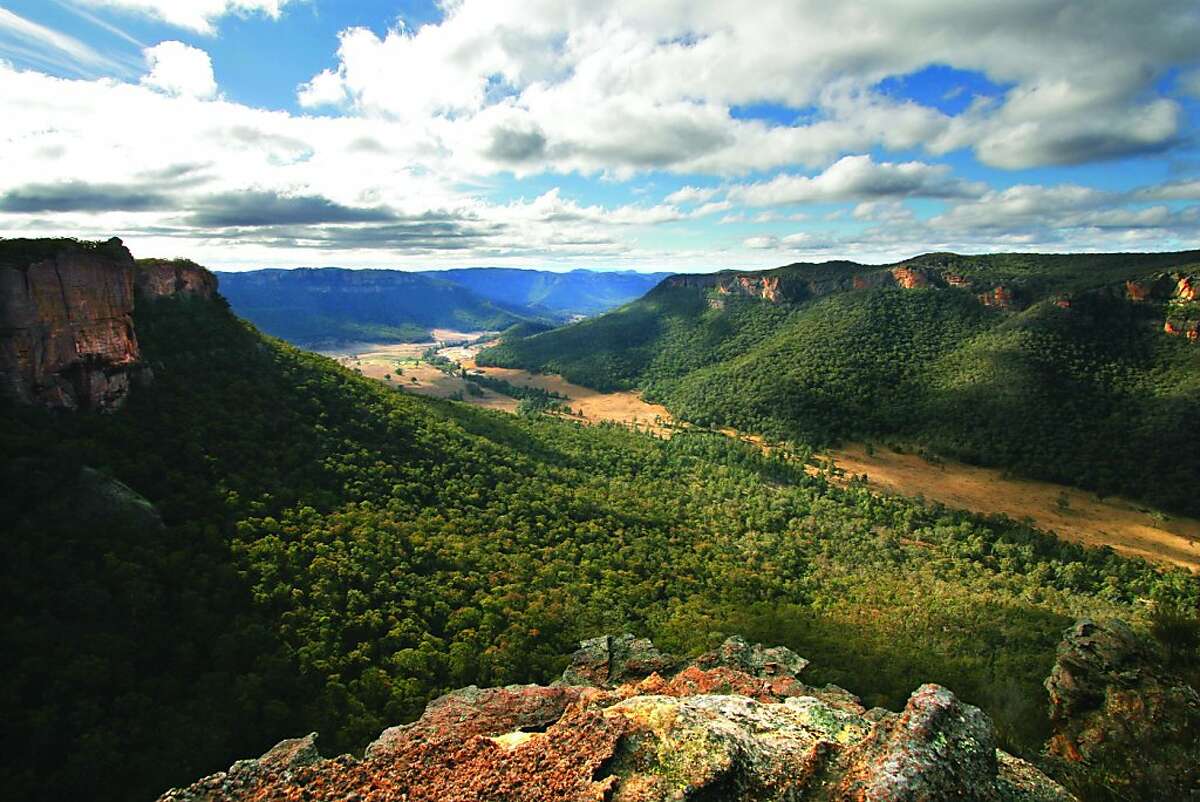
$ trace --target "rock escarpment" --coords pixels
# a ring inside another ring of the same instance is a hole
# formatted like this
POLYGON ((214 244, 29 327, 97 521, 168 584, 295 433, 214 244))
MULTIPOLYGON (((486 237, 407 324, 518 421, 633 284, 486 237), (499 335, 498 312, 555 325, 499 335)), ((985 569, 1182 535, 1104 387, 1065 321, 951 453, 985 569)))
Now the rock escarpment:
POLYGON ((178 295, 190 295, 210 299, 216 294, 218 283, 216 276, 205 268, 188 260, 139 259, 136 264, 136 288, 139 294, 149 299, 153 299, 178 295))
POLYGON ((1084 618, 1067 631, 1058 648, 1056 663, 1045 684, 1049 694, 1053 735, 1048 745, 1049 754, 1064 762, 1066 770, 1087 767, 1092 782, 1117 792, 1118 798, 1177 800, 1200 799, 1200 694, 1166 667, 1152 645, 1140 638, 1122 621, 1097 622, 1084 618))
POLYGON ((11 240, 3 243, 3 258, 0 264, 0 373, 4 395, 19 402, 41 404, 52 408, 109 410, 121 406, 140 370, 140 353, 131 317, 134 303, 134 263, 131 255, 117 238, 101 244, 62 241, 57 247, 48 247, 45 241, 11 240))
POLYGON ((389 730, 358 759, 346 755, 325 761, 316 757, 315 736, 282 743, 257 760, 242 761, 185 789, 168 790, 160 802, 280 800, 437 800, 443 802, 477 800, 653 802, 657 800, 995 800, 1069 800, 1073 797, 1032 766, 996 750, 991 724, 984 714, 935 684, 919 687, 901 713, 864 708, 855 696, 837 687, 811 688, 797 678, 806 661, 786 649, 755 646, 733 637, 718 650, 682 667, 647 641, 626 637, 586 640, 558 684, 460 690, 434 701, 416 722, 389 730))
POLYGON ((720 299, 724 296, 742 296, 760 299, 771 303, 800 302, 846 291, 885 288, 917 289, 954 287, 972 291, 982 304, 1007 310, 1019 308, 1024 304, 1011 287, 972 280, 945 269, 906 265, 875 269, 850 263, 832 263, 819 266, 811 276, 799 274, 775 275, 776 271, 764 273, 734 273, 728 272, 700 275, 678 275, 664 280, 663 286, 696 288, 713 292, 716 296, 709 305, 715 309, 725 308, 720 299))
POLYGON ((136 264, 119 238, 100 243, 65 240, 0 240, 0 394, 19 403, 36 404, 58 409, 110 411, 121 407, 135 384, 149 379, 150 373, 143 365, 132 316, 137 299, 152 299, 181 294, 211 298, 216 290, 216 277, 195 263, 148 260, 136 264))

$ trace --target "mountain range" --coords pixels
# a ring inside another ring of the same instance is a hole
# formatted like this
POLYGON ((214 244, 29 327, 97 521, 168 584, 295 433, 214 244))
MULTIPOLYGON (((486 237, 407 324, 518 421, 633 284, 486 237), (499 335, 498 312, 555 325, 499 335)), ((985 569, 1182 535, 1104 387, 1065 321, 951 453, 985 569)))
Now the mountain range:
POLYGON ((304 345, 360 341, 395 342, 432 340, 434 328, 458 331, 502 330, 521 322, 548 325, 602 312, 641 296, 668 274, 575 270, 566 273, 502 268, 472 268, 418 272, 391 270, 353 270, 338 268, 301 268, 286 270, 272 269, 218 273, 223 293, 236 312, 271 334, 304 345))
POLYGON ((606 390, 635 388, 682 420, 819 446, 849 439, 892 443, 1108 494, 1120 493, 1193 515, 1200 512, 1200 427, 1200 251, 1178 253, 1069 255, 1004 254, 971 256, 930 254, 885 267, 842 262, 797 264, 763 272, 728 272, 670 277, 643 298, 610 313, 533 336, 509 338, 478 356, 478 364, 560 373, 571 382, 606 390))

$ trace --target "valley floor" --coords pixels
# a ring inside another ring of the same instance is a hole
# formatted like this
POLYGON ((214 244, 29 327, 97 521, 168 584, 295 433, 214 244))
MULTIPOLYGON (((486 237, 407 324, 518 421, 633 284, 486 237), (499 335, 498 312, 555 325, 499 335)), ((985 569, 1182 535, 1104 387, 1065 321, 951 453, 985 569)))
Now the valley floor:
MULTIPOLYGON (((1137 503, 1114 497, 1101 499, 1085 491, 1051 483, 1010 477, 999 470, 973 466, 948 460, 933 462, 913 454, 902 454, 881 446, 869 454, 865 445, 855 444, 824 454, 847 475, 867 475, 868 484, 881 492, 921 497, 951 507, 983 514, 1003 514, 1018 520, 1030 517, 1035 525, 1068 540, 1092 546, 1109 546, 1122 554, 1173 564, 1200 573, 1200 520, 1159 514, 1137 503)), ((439 349, 439 354, 457 362, 469 373, 482 373, 519 385, 551 390, 566 396, 574 418, 585 423, 613 421, 669 435, 671 416, 664 406, 647 403, 635 392, 604 393, 571 383, 557 375, 535 374, 523 370, 476 366, 474 356, 481 346, 459 345, 439 349)), ((514 413, 519 401, 487 389, 480 396, 467 393, 465 379, 447 374, 419 358, 432 344, 359 345, 360 351, 330 354, 367 376, 403 386, 404 391, 444 398, 455 397, 485 407, 514 413), (399 365, 404 375, 393 375, 399 365)), ((748 441, 761 443, 759 438, 737 435, 748 441)))
POLYGON ((922 497, 952 507, 987 514, 1001 513, 1018 520, 1029 516, 1039 528, 1051 531, 1065 539, 1093 546, 1109 545, 1120 553, 1152 560, 1169 562, 1200 573, 1200 521, 1184 517, 1155 515, 1143 505, 1115 497, 1098 500, 1094 493, 1050 483, 1003 476, 1001 471, 949 461, 936 464, 914 454, 901 454, 882 446, 869 455, 865 446, 857 444, 829 452, 837 467, 849 474, 866 474, 870 485, 886 492, 922 497))

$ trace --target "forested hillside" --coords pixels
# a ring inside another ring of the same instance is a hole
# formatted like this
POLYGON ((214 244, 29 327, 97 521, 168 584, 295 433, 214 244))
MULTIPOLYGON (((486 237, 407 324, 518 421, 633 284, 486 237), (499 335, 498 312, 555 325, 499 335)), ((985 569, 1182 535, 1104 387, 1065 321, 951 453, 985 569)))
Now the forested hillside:
MULTIPOLYGON (((1009 520, 989 520, 901 499, 878 497, 856 483, 842 489, 804 471, 804 449, 767 455, 717 434, 681 433, 667 441, 616 427, 587 428, 543 416, 517 417, 408 396, 260 334, 234 317, 222 302, 180 296, 137 305, 133 320, 152 379, 112 415, 58 414, 35 407, 5 407, 0 439, 5 535, 0 541, 0 683, 6 715, 0 783, 14 799, 142 799, 261 751, 285 736, 319 729, 325 750, 358 749, 385 726, 412 719, 430 697, 453 687, 547 680, 560 672, 577 639, 629 629, 683 655, 714 646, 731 633, 789 646, 814 661, 809 681, 843 683, 874 704, 898 706, 920 682, 942 682, 995 717, 1006 748, 1035 755, 1046 732, 1043 685, 1061 631, 1077 614, 1118 614, 1146 624, 1149 610, 1195 610, 1200 591, 1193 577, 1068 544, 1009 520)), ((955 320, 956 302, 912 298, 955 320)), ((992 312, 963 314, 963 327, 986 324, 992 312)))
POLYGON ((1200 427, 1200 344, 1197 334, 1200 253, 1187 254, 963 257, 938 253, 882 269, 845 263, 793 266, 758 274, 721 274, 670 278, 644 298, 602 317, 527 338, 510 338, 479 356, 479 363, 562 373, 570 381, 605 389, 637 388, 681 418, 701 425, 724 426, 819 446, 850 438, 914 443, 941 454, 1110 494, 1125 493, 1174 510, 1200 514, 1200 427))

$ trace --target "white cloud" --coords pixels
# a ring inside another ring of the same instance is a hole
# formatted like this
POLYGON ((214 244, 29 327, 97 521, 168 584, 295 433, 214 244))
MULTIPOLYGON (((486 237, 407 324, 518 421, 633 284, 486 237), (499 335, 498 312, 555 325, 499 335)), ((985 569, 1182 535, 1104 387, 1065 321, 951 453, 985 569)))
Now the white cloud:
POLYGON ((210 98, 216 94, 217 88, 210 56, 205 51, 177 41, 167 41, 143 50, 150 72, 141 79, 143 84, 170 94, 198 98, 210 98))
POLYGON ((261 13, 273 19, 278 18, 282 10, 291 0, 82 0, 90 5, 107 7, 154 17, 172 25, 205 34, 214 33, 213 22, 221 17, 231 13, 242 14, 261 13))
POLYGON ((748 238, 743 241, 743 246, 750 249, 758 250, 777 249, 780 245, 780 241, 778 237, 769 235, 763 236, 756 236, 748 238))
POLYGON ((932 197, 941 198, 968 197, 981 194, 986 187, 976 183, 965 182, 952 176, 949 167, 918 162, 895 163, 874 161, 869 155, 845 156, 820 174, 812 177, 782 174, 768 181, 729 187, 728 194, 729 199, 754 206, 762 206, 812 202, 824 202, 892 197, 932 197))
MULTIPOLYGON (((470 128, 472 118, 499 104, 523 121, 515 140, 502 128, 498 139, 517 142, 521 171, 575 170, 627 176, 642 170, 735 174, 787 165, 824 166, 849 151, 924 148, 935 154, 971 147, 985 163, 1010 168, 1083 162, 1162 150, 1176 142, 1183 122, 1177 101, 1156 96, 1156 81, 1177 64, 1194 61, 1200 21, 1190 0, 1096 7, 1086 0, 1054 0, 1044 3, 899 3, 894 0, 833 4, 818 0, 763 0, 752 15, 736 12, 724 0, 572 0, 532 4, 518 0, 463 0, 446 4, 445 20, 413 30, 400 27, 381 37, 360 27, 343 31, 338 66, 300 88, 301 101, 310 105, 346 100, 360 114, 415 120, 439 117, 470 128), (984 74, 1009 90, 1001 97, 977 102, 966 114, 951 118, 934 108, 881 95, 874 87, 885 77, 909 74, 935 63, 984 74), (807 110, 793 126, 733 118, 731 106, 764 102, 807 110)), ((505 146, 478 155, 477 169, 511 170, 505 146)))
POLYGON ((311 108, 326 106, 337 106, 346 102, 348 97, 344 83, 338 75, 330 70, 325 70, 315 76, 308 82, 301 85, 297 91, 298 102, 302 107, 311 108))
POLYGON ((0 6, 0 57, 28 59, 33 62, 79 74, 91 74, 100 69, 120 73, 125 72, 124 67, 75 38, 27 19, 0 6))
POLYGON ((707 201, 714 197, 719 191, 717 188, 704 188, 687 185, 671 193, 664 198, 665 202, 676 204, 698 203, 707 201))

